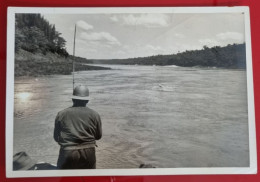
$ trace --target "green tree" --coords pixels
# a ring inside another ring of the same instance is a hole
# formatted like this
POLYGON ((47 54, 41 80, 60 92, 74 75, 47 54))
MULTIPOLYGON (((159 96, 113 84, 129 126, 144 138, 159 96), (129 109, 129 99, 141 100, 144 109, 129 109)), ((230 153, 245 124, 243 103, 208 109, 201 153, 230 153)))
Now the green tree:
POLYGON ((51 51, 51 52, 60 54, 64 56, 68 56, 68 54, 65 48, 66 46, 66 42, 64 38, 62 38, 60 33, 56 31, 55 25, 52 25, 39 14, 16 14, 16 22, 15 27, 16 25, 15 36, 15 52, 19 51, 19 49, 23 49, 30 52, 42 52, 44 55, 47 51, 51 51))

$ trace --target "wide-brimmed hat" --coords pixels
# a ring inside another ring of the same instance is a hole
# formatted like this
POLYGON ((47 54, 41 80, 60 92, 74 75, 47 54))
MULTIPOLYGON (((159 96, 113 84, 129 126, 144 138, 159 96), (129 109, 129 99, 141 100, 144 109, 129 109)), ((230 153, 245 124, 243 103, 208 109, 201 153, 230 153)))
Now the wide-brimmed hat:
POLYGON ((89 90, 86 86, 82 85, 78 85, 80 86, 76 86, 73 91, 72 99, 83 100, 88 100, 90 99, 89 94, 89 90))
POLYGON ((26 152, 18 152, 20 153, 16 153, 13 157, 13 170, 27 170, 33 167, 36 163, 36 161, 32 159, 28 156, 26 152))

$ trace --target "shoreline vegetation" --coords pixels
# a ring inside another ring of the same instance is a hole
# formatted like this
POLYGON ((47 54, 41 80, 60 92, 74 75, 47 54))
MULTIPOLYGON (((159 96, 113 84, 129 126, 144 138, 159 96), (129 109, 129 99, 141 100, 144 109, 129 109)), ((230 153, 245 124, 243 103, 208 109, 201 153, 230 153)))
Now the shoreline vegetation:
POLYGON ((184 67, 210 67, 230 69, 246 69, 246 50, 245 43, 241 44, 237 44, 229 45, 223 47, 217 46, 209 48, 210 47, 205 46, 200 50, 189 50, 180 53, 168 55, 156 55, 147 57, 143 57, 123 59, 90 59, 90 61, 96 64, 112 64, 135 65, 154 65, 167 66, 172 65, 184 67))
POLYGON ((110 68, 99 66, 91 66, 88 64, 111 64, 134 65, 157 65, 161 66, 172 65, 184 67, 211 67, 233 69, 246 69, 246 56, 245 43, 239 44, 228 45, 224 47, 217 46, 209 48, 210 47, 205 46, 200 50, 189 50, 180 53, 168 55, 155 55, 146 57, 142 57, 123 59, 88 59, 69 55, 66 49, 66 41, 55 28, 55 25, 50 24, 44 17, 39 14, 16 14, 15 25, 15 77, 26 76, 35 76, 61 74, 66 75, 73 73, 73 59, 74 61, 75 71, 96 70, 107 70, 112 68, 110 68))
MULTIPOLYGON (((50 75, 70 75, 73 71, 73 57, 71 56, 65 57, 61 56, 58 54, 51 53, 49 52, 44 55, 39 53, 35 54, 22 50, 19 51, 19 52, 15 54, 15 77, 28 76, 32 76, 37 77, 35 76, 50 75)), ((74 65, 75 67, 75 71, 81 71, 102 70, 109 70, 110 68, 98 66, 94 66, 86 65, 92 63, 89 61, 82 61, 84 58, 75 57, 74 59, 76 63, 74 65)))
POLYGON ((111 69, 102 67, 85 65, 87 63, 92 63, 84 58, 76 57, 69 55, 66 49, 66 41, 56 29, 54 25, 50 24, 42 15, 38 14, 16 14, 15 17, 15 77, 24 76, 38 76, 45 75, 62 74, 66 75, 71 73, 73 70, 73 60, 76 62, 75 67, 75 71, 94 70, 100 70, 111 69))

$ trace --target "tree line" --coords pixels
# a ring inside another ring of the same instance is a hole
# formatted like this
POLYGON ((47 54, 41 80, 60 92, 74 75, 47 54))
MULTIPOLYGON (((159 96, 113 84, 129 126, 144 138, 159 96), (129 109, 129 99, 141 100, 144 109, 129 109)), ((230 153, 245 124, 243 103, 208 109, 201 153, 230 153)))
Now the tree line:
POLYGON ((56 29, 54 25, 50 24, 42 15, 38 14, 16 14, 15 19, 15 77, 24 76, 38 76, 42 75, 65 74, 71 74, 73 66, 73 61, 76 61, 75 68, 76 71, 91 70, 96 70, 109 69, 107 68, 86 65, 85 63, 90 63, 87 59, 79 57, 74 57, 68 54, 66 50, 66 41, 56 29))
POLYGON ((66 57, 69 55, 65 48, 66 44, 65 40, 58 31, 56 31, 55 25, 50 24, 44 17, 39 14, 16 14, 15 17, 15 50, 17 53, 21 49, 33 53, 40 53, 45 54, 48 52, 56 53, 62 56, 66 57))
POLYGON ((195 66, 204 67, 214 67, 225 68, 242 69, 246 69, 246 56, 245 43, 239 44, 228 45, 224 47, 217 46, 209 48, 210 47, 205 46, 200 50, 188 50, 184 52, 175 54, 167 55, 157 55, 146 57, 142 57, 123 59, 96 60, 91 60, 95 63, 104 64, 127 64, 150 65, 173 65, 185 67, 191 67, 195 66))

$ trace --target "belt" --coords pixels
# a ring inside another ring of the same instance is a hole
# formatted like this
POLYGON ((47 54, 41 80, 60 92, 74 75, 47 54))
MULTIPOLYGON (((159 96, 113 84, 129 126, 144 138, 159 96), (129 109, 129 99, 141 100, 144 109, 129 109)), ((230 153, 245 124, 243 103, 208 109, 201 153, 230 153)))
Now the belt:
POLYGON ((61 146, 61 149, 64 150, 76 150, 89 148, 93 148, 97 146, 95 143, 90 143, 88 144, 83 144, 72 146, 61 146))

